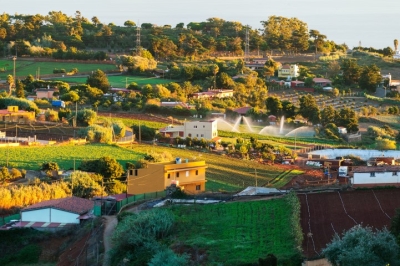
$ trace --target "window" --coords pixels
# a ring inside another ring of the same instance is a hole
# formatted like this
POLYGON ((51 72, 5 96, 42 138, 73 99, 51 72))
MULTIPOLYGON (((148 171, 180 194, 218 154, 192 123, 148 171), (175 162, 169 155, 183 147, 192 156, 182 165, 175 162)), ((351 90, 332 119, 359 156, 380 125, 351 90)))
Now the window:
POLYGON ((204 134, 201 134, 201 137, 204 137, 204 134))
POLYGON ((197 125, 195 125, 194 128, 197 128, 197 125))
POLYGON ((188 137, 192 137, 192 134, 190 133, 189 132, 188 137))
POLYGON ((205 125, 203 125, 203 128, 205 128, 205 125))
POLYGON ((198 170, 196 170, 195 174, 198 175, 198 170))
POLYGON ((370 177, 375 177, 375 172, 371 172, 370 175, 370 177))
POLYGON ((196 138, 197 137, 200 135, 196 134, 196 138))
POLYGON ((179 177, 179 172, 176 172, 176 177, 180 178, 179 177))
POLYGON ((170 179, 170 173, 168 173, 167 178, 170 179))
POLYGON ((135 176, 139 175, 138 174, 138 171, 139 170, 135 169, 135 176))
POLYGON ((397 176, 398 175, 397 172, 393 172, 392 174, 393 176, 397 176))
POLYGON ((133 170, 131 168, 129 171, 129 175, 133 175, 133 170))
POLYGON ((189 171, 186 171, 186 177, 189 177, 189 171))
POLYGON ((196 190, 201 190, 201 185, 196 185, 196 190))

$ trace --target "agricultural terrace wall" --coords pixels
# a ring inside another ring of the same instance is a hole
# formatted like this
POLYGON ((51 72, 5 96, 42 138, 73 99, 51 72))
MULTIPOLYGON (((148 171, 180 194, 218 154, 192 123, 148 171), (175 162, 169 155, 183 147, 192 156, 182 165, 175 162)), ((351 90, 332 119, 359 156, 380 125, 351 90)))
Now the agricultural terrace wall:
POLYGON ((390 227, 391 221, 390 217, 394 216, 396 209, 400 207, 400 189, 381 189, 379 190, 360 190, 341 192, 338 191, 334 192, 298 194, 299 199, 301 203, 301 225, 303 232, 304 239, 302 247, 304 255, 308 258, 317 257, 326 246, 332 239, 335 233, 342 234, 343 231, 348 230, 357 224, 361 224, 364 226, 371 226, 377 229, 381 229, 384 227, 390 227))
POLYGON ((315 89, 314 88, 298 87, 293 87, 294 90, 297 91, 311 92, 314 93, 315 91, 315 89))

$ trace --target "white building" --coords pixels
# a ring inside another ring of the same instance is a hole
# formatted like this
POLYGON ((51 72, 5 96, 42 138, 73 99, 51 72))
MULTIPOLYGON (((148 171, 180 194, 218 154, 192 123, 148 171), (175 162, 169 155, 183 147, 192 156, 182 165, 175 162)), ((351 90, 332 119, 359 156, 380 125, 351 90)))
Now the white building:
POLYGON ((400 166, 395 166, 383 165, 381 166, 366 166, 354 168, 352 172, 353 176, 351 180, 353 187, 365 187, 388 186, 400 186, 400 166))
POLYGON ((91 214, 93 209, 94 205, 93 201, 77 197, 66 197, 68 198, 63 198, 44 201, 30 206, 25 208, 21 212, 21 222, 22 226, 34 227, 33 225, 36 223, 45 223, 39 227, 46 227, 45 224, 55 223, 64 224, 62 225, 71 224, 79 224, 81 217, 91 214))
POLYGON ((290 80, 299 76, 299 69, 298 65, 294 64, 289 65, 287 64, 283 65, 278 69, 278 78, 284 78, 288 80, 290 80))
POLYGON ((188 137, 201 139, 202 138, 209 140, 216 138, 218 136, 217 125, 217 121, 213 120, 209 121, 197 121, 185 122, 184 125, 180 125, 174 126, 170 125, 166 127, 159 130, 163 136, 168 136, 174 138, 179 137, 184 138, 188 137))

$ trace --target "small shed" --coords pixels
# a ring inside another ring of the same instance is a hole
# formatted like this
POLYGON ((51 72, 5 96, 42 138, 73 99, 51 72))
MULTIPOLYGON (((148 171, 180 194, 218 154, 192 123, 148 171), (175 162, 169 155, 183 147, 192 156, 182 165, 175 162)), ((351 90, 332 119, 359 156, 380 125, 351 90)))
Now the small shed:
POLYGON ((88 217, 92 213, 94 205, 93 201, 86 199, 73 196, 69 197, 44 201, 30 206, 25 208, 21 212, 21 222, 26 222, 31 225, 35 223, 44 223, 51 224, 49 223, 70 224, 80 224, 80 217, 88 217))

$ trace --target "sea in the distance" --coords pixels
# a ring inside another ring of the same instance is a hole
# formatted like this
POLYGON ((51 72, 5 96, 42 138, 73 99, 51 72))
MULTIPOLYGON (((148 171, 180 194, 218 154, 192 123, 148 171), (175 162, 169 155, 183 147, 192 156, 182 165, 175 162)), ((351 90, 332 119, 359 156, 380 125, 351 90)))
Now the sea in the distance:
POLYGON ((98 17, 101 22, 107 24, 112 22, 117 25, 123 25, 124 21, 131 20, 137 23, 151 23, 159 25, 170 25, 174 28, 178 23, 201 22, 212 17, 217 17, 229 21, 236 21, 249 25, 254 29, 262 29, 261 21, 266 21, 270 15, 289 17, 296 17, 308 24, 309 29, 316 29, 338 44, 346 43, 351 49, 356 46, 371 47, 381 49, 389 46, 393 48, 393 39, 400 39, 399 19, 400 9, 400 0, 339 0, 335 1, 321 0, 237 0, 117 0, 110 1, 100 0, 72 0, 68 1, 48 0, 37 0, 33 2, 29 0, 13 0, 7 4, 1 5, 3 12, 10 14, 46 14, 50 11, 60 11, 69 16, 74 16, 76 11, 80 11, 82 16, 90 19, 94 16, 98 17))

